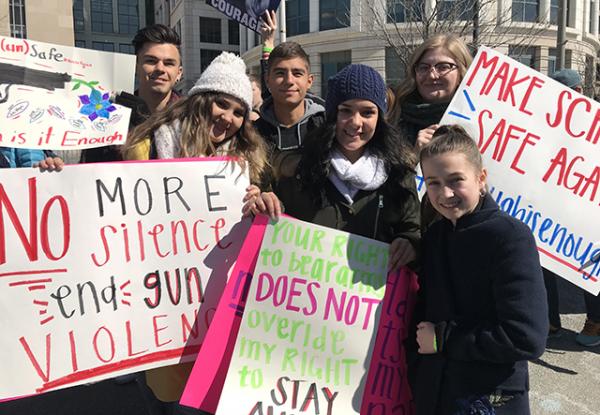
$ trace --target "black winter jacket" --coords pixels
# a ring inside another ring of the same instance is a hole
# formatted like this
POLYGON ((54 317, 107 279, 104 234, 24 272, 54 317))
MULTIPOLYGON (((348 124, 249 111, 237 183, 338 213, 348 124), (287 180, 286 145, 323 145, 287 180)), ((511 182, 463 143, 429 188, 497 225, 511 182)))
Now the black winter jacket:
POLYGON ((438 354, 422 355, 417 374, 416 398, 417 414, 453 414, 457 400, 493 394, 498 391, 524 392, 529 389, 528 360, 538 358, 544 351, 548 327, 546 295, 535 241, 529 227, 501 211, 491 196, 486 195, 476 211, 459 219, 455 226, 445 218, 433 223, 424 236, 420 299, 422 310, 421 321, 435 322, 438 354))
POLYGON ((354 203, 350 204, 329 180, 325 181, 324 187, 321 192, 321 201, 317 200, 314 195, 302 186, 300 175, 284 178, 278 185, 275 191, 285 207, 285 213, 302 220, 389 243, 395 238, 400 237, 407 238, 417 249, 420 238, 419 215, 419 203, 415 187, 414 175, 408 175, 403 183, 394 183, 390 179, 377 190, 369 191, 360 190, 354 198, 354 203))
POLYGON ((276 180, 282 177, 288 177, 293 175, 300 159, 301 152, 300 151, 308 134, 322 126, 325 122, 325 111, 323 105, 323 101, 319 98, 313 95, 305 97, 305 114, 296 124, 290 127, 281 126, 275 117, 273 107, 274 103, 270 97, 264 102, 261 108, 261 117, 255 121, 254 126, 259 133, 265 140, 268 146, 269 152, 269 160, 272 167, 276 180))

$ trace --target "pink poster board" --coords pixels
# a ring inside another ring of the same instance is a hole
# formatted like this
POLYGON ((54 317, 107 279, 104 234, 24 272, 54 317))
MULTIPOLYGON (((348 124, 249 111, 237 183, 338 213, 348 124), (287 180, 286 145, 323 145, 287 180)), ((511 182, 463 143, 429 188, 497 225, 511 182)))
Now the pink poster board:
MULTIPOLYGON (((388 275, 385 294, 380 310, 379 324, 363 395, 360 414, 396 413, 413 414, 414 410, 410 389, 408 384, 405 352, 403 344, 408 335, 418 288, 417 275, 406 267, 388 275)), ((268 218, 261 216, 256 219, 246 238, 236 265, 215 314, 180 402, 183 405, 201 409, 215 414, 226 378, 243 315, 247 295, 267 224, 268 218)))
POLYGON ((199 352, 180 402, 183 405, 204 410, 211 413, 215 413, 225 380, 242 317, 247 294, 268 220, 267 216, 259 215, 255 219, 246 237, 239 256, 205 337, 203 345, 199 352))
POLYGON ((385 294, 381 312, 375 346, 367 378, 367 382, 364 392, 360 413, 367 415, 400 413, 408 415, 414 413, 414 406, 412 402, 412 395, 408 384, 405 351, 403 343, 408 336, 418 289, 417 275, 405 267, 399 271, 388 275, 385 294))

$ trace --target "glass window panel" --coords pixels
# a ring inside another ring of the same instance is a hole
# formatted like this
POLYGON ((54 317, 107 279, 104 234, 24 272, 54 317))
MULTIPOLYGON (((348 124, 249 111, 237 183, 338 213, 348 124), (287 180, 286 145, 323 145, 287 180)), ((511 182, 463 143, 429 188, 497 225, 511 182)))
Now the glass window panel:
POLYGON ((101 51, 105 51, 114 52, 114 44, 109 42, 101 42, 93 41, 92 44, 92 49, 101 51))
POLYGON ((288 0, 286 3, 286 24, 288 36, 292 36, 310 32, 309 31, 309 0, 288 0))
POLYGON ((320 2, 320 30, 327 30, 344 27, 348 27, 350 24, 350 0, 324 0, 320 2))
POLYGON ((234 45, 239 45, 240 43, 240 26, 237 22, 232 20, 228 20, 228 30, 229 44, 234 45))
POLYGON ((92 31, 96 32, 109 33, 114 33, 113 24, 113 12, 112 8, 113 4, 112 0, 94 0, 90 2, 91 8, 92 31))
POLYGON ((17 38, 26 38, 27 36, 26 28, 25 7, 24 1, 20 0, 10 0, 9 3, 10 26, 11 36, 17 38))
POLYGON ((534 22, 538 20, 539 12, 539 0, 512 0, 512 21, 530 22, 534 22))
POLYGON ((322 84, 321 91, 321 95, 324 99, 327 94, 327 82, 329 78, 333 76, 342 69, 351 63, 351 51, 343 51, 327 53, 321 53, 321 80, 322 84))
POLYGON ((221 19, 215 18, 200 17, 200 41, 204 43, 221 43, 221 19))
POLYGON ((218 50, 202 49, 200 50, 201 64, 201 72, 203 72, 206 68, 212 61, 215 58, 222 52, 218 50))

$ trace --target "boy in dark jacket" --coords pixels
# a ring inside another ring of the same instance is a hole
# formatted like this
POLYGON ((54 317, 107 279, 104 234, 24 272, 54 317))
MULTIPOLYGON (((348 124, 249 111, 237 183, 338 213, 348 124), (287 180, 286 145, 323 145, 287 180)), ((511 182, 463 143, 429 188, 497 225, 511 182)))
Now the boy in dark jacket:
MULTIPOLYGON (((182 73, 181 57, 179 49, 181 44, 180 36, 173 28, 159 24, 155 24, 139 30, 132 41, 136 56, 136 73, 138 88, 134 95, 124 92, 116 95, 114 102, 132 109, 130 121, 130 130, 142 123, 152 114, 162 110, 178 100, 179 96, 174 89, 176 83, 181 79, 182 73)), ((118 161, 122 160, 119 146, 115 145, 83 150, 80 162, 85 163, 118 161)))
POLYGON ((263 103, 261 110, 261 117, 255 122, 255 126, 258 131, 267 141, 271 150, 271 161, 277 181, 280 177, 288 177, 292 175, 299 159, 299 150, 302 146, 307 133, 321 126, 325 119, 325 110, 320 99, 313 96, 307 98, 307 93, 313 83, 313 76, 310 72, 310 66, 309 57, 299 44, 292 42, 283 42, 273 49, 268 58, 267 69, 265 77, 266 85, 271 95, 263 103))

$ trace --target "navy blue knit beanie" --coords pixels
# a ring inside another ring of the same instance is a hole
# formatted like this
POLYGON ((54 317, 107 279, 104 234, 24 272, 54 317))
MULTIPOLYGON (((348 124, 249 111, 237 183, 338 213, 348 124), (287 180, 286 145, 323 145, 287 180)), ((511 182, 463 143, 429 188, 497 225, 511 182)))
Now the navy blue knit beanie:
POLYGON ((352 64, 347 66, 328 80, 328 88, 326 100, 326 115, 328 120, 335 120, 338 105, 348 100, 355 99, 365 99, 371 101, 379 108, 382 113, 386 113, 387 109, 386 96, 386 86, 384 81, 379 73, 371 67, 360 64, 352 64))

